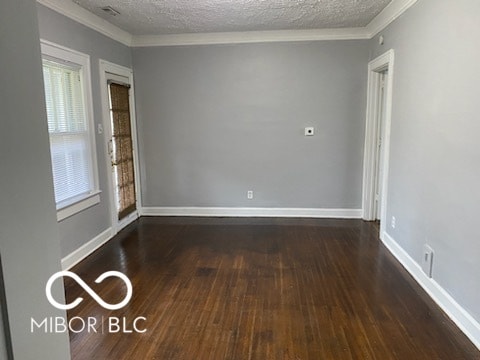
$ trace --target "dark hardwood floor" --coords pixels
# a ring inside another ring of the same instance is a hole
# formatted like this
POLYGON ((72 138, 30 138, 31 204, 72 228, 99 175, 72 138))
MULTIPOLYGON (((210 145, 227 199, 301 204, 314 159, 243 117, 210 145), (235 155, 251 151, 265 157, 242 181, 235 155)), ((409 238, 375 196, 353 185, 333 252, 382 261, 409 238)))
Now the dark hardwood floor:
POLYGON ((99 285, 93 282, 104 271, 117 270, 126 274, 133 283, 133 297, 125 308, 114 311, 105 310, 72 280, 65 279, 67 302, 81 296, 85 300, 69 313, 69 319, 95 317, 98 321, 94 331, 71 333, 72 359, 190 359, 194 360, 275 359, 283 360, 312 359, 372 359, 427 360, 480 359, 480 353, 431 300, 393 258, 378 239, 378 229, 375 224, 353 220, 279 219, 141 218, 81 263, 72 269, 107 302, 114 303, 123 300, 125 290, 120 280, 108 279, 99 285), (146 333, 102 333, 101 320, 112 316, 126 319, 128 330, 135 317, 144 316, 147 320, 139 325, 148 329, 146 333))

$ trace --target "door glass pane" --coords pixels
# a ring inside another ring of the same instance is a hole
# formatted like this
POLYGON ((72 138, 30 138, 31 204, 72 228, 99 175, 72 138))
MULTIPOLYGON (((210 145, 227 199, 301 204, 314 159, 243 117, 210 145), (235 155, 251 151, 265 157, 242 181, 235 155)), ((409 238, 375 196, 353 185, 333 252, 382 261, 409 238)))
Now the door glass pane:
POLYGON ((129 99, 129 86, 113 83, 109 85, 110 99, 110 108, 112 131, 112 163, 115 182, 115 192, 118 216, 119 220, 136 210, 136 200, 132 142, 131 129, 129 99))

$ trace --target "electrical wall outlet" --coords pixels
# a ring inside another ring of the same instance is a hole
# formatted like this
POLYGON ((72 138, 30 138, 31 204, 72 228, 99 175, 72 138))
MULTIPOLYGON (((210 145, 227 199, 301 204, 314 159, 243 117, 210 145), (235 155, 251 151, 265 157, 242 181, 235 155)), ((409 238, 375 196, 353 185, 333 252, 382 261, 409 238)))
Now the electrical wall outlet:
POLYGON ((252 198, 253 200, 254 195, 252 190, 248 190, 250 191, 247 191, 247 199, 251 200, 252 198))
POLYGON ((432 248, 429 245, 425 244, 423 250, 423 254, 421 266, 425 274, 430 278, 432 277, 433 268, 433 264, 434 252, 432 248))
POLYGON ((394 230, 396 226, 396 218, 393 216, 392 215, 391 222, 391 226, 394 230))

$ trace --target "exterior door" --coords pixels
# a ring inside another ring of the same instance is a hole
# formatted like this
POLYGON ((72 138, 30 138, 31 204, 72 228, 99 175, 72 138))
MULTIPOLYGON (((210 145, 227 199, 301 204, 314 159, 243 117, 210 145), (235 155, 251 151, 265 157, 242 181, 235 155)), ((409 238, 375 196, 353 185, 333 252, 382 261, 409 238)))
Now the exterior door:
POLYGON ((137 210, 137 206, 133 147, 130 105, 130 85, 111 80, 108 81, 111 128, 112 134, 109 145, 109 150, 112 168, 116 209, 119 222, 120 221, 137 210))

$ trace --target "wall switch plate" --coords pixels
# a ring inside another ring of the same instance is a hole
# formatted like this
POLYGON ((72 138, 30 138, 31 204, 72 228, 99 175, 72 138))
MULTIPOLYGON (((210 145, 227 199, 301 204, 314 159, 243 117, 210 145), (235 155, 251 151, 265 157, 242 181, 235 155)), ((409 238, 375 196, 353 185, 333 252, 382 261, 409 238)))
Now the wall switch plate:
POLYGON ((305 127, 305 136, 313 136, 314 134, 314 127, 305 127))
POLYGON ((253 200, 254 194, 253 196, 253 192, 254 191, 251 190, 247 191, 247 199, 251 200, 252 198, 253 200))
POLYGON ((426 275, 430 278, 432 277, 434 252, 433 250, 429 245, 425 244, 423 250, 423 255, 421 265, 422 269, 426 275))
POLYGON ((391 222, 391 226, 394 230, 396 226, 396 218, 393 216, 392 215, 391 222))
POLYGON ((103 125, 100 123, 98 123, 97 126, 97 130, 98 134, 103 134, 104 128, 103 130, 103 125))

